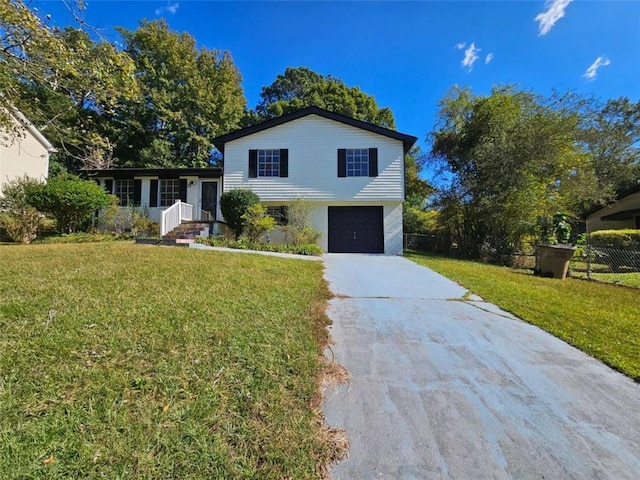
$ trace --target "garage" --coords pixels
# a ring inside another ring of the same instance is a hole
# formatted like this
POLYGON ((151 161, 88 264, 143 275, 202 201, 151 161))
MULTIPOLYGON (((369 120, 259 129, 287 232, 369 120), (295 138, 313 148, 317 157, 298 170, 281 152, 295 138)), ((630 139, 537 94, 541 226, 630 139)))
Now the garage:
POLYGON ((351 206, 349 207, 328 207, 328 251, 334 253, 384 253, 383 206, 351 206))

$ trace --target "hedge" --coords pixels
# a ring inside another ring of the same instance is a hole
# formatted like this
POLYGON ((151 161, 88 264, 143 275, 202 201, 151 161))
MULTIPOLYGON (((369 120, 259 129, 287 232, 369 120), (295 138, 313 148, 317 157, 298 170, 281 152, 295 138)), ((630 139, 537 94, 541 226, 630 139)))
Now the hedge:
POLYGON ((622 230, 602 230, 594 232, 590 234, 590 245, 597 247, 631 250, 640 250, 640 229, 624 229, 622 230))

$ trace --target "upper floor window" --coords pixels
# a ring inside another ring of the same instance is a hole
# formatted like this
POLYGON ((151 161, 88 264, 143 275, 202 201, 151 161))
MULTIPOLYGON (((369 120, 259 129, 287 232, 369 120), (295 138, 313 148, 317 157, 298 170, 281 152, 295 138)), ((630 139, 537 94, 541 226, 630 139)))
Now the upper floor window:
POLYGON ((351 148, 349 149, 338 149, 338 177, 360 177, 365 176, 374 177, 378 176, 378 148, 351 148))
POLYGON ((249 150, 248 178, 267 177, 288 177, 288 149, 261 149, 257 150, 249 150))
POLYGON ((346 177, 365 176, 369 176, 369 153, 368 149, 346 149, 346 177))
POLYGON ((269 149, 267 150, 258 150, 257 155, 257 173, 258 177, 276 177, 280 176, 280 150, 269 149))
POLYGON ((161 179, 159 182, 159 203, 160 207, 164 207, 173 205, 176 200, 180 199, 180 180, 176 179, 161 179))
POLYGON ((132 204, 134 201, 134 179, 115 179, 113 185, 113 194, 118 198, 120 206, 126 206, 132 204))

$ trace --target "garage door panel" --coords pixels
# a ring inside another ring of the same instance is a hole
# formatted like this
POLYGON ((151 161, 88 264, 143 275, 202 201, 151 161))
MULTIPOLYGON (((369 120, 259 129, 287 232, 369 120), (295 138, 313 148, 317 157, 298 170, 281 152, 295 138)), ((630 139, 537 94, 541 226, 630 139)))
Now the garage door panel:
POLYGON ((335 253, 384 253, 383 206, 367 206, 365 207, 329 207, 328 214, 328 251, 335 253))

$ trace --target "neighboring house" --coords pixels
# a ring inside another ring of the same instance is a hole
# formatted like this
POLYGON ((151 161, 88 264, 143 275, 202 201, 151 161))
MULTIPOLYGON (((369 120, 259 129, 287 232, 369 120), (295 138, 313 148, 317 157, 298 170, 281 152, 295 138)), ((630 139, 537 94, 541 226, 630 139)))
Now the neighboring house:
POLYGON ((241 188, 250 189, 259 195, 261 201, 272 213, 285 212, 287 205, 300 197, 312 207, 314 228, 321 232, 320 245, 325 252, 344 252, 401 254, 403 249, 402 234, 402 203, 404 199, 404 156, 414 144, 417 138, 315 107, 310 107, 216 138, 213 143, 224 155, 223 191, 241 188))
POLYGON ((121 168, 119 169, 93 169, 84 171, 88 178, 94 180, 100 185, 104 186, 108 192, 118 197, 120 206, 134 205, 144 208, 148 213, 150 218, 161 223, 163 212, 180 200, 192 207, 189 221, 204 218, 215 220, 220 218, 219 205, 219 198, 221 190, 222 168, 178 168, 162 169, 140 168, 121 168))
POLYGON ((50 154, 56 151, 54 147, 30 121, 20 112, 16 109, 4 110, 9 113, 9 117, 15 124, 17 132, 0 132, 0 194, 1 196, 4 184, 21 177, 26 176, 44 181, 48 178, 49 160, 50 154))
POLYGON ((603 207, 596 207, 588 211, 584 214, 588 233, 600 230, 621 229, 640 229, 640 183, 634 187, 620 194, 617 199, 608 205, 603 207))

